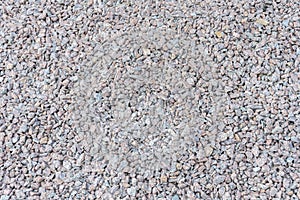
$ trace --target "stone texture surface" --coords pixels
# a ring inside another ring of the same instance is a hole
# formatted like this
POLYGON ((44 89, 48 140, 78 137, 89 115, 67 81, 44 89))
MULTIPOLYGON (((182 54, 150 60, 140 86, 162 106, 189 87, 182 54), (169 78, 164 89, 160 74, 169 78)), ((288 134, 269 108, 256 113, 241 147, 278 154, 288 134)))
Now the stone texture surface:
POLYGON ((0 199, 220 199, 300 199, 300 144, 300 35, 300 5, 298 1, 160 1, 30 1, 2 0, 0 6, 0 192, 0 199))

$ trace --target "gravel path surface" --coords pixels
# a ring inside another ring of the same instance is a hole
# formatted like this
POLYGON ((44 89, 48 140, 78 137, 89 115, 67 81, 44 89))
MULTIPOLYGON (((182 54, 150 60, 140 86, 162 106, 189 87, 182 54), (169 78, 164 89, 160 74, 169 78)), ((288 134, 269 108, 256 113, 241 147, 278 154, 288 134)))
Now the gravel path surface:
POLYGON ((29 0, 2 0, 0 6, 0 200, 17 199, 135 199, 300 199, 300 4, 297 0, 287 1, 176 1, 97 1, 29 0))

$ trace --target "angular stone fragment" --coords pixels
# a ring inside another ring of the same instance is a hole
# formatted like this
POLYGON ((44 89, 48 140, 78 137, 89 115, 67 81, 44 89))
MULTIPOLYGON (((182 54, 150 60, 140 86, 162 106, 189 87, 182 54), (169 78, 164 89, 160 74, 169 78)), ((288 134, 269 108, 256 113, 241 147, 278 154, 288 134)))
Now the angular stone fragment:
POLYGON ((223 33, 219 31, 216 31, 215 33, 218 38, 221 38, 223 35, 223 33))
POLYGON ((162 183, 166 183, 168 179, 167 176, 163 175, 160 177, 160 179, 162 183))
POLYGON ((40 144, 47 144, 48 140, 48 137, 44 137, 40 139, 40 144))
POLYGON ((127 188, 127 194, 134 197, 135 195, 136 197, 136 187, 129 187, 131 188, 127 188))
POLYGON ((269 24, 269 22, 264 19, 260 18, 256 20, 256 23, 260 24, 265 26, 269 24))
POLYGON ((213 181, 215 185, 217 185, 223 182, 224 182, 224 181, 226 177, 223 175, 217 175, 214 179, 214 181, 213 181))
POLYGON ((278 134, 283 132, 283 128, 279 126, 275 127, 272 131, 272 134, 278 134))
POLYGON ((205 145, 204 151, 206 156, 210 156, 213 152, 213 148, 211 146, 207 145, 206 147, 205 145))

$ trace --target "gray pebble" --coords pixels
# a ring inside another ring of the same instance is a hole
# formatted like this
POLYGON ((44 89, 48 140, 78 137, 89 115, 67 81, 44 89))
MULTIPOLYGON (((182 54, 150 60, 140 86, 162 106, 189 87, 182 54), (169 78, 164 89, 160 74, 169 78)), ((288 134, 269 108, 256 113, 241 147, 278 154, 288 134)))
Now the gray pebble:
POLYGON ((273 198, 277 193, 278 192, 277 189, 275 187, 271 187, 269 195, 270 194, 273 198))
POLYGON ((20 130, 18 131, 23 133, 27 131, 28 130, 28 126, 26 124, 22 124, 19 129, 20 130))
POLYGON ((278 134, 283 132, 283 128, 278 126, 276 127, 272 130, 272 134, 278 134))
POLYGON ((264 157, 260 157, 256 159, 256 164, 259 166, 257 167, 262 167, 267 161, 268 160, 264 157))
POLYGON ((295 160, 294 159, 293 157, 289 157, 285 160, 289 163, 291 163, 295 160))
POLYGON ((289 25, 289 19, 285 20, 283 20, 282 24, 286 27, 290 26, 289 25))
POLYGON ((14 144, 18 142, 20 137, 17 135, 12 138, 12 143, 14 144))
POLYGON ((8 200, 10 197, 7 195, 1 195, 0 200, 8 200))
POLYGON ((256 167, 254 168, 253 169, 254 172, 259 172, 261 168, 260 167, 256 167))
POLYGON ((136 187, 131 187, 127 189, 127 194, 134 197, 136 196, 136 187))
POLYGON ((70 170, 72 167, 71 163, 69 161, 65 160, 63 162, 63 167, 67 169, 68 170, 70 170))
POLYGON ((179 196, 178 195, 174 195, 173 197, 172 195, 172 200, 180 200, 179 196))
POLYGON ((226 177, 222 175, 217 175, 214 179, 214 181, 213 181, 215 185, 217 185, 223 182, 224 182, 224 181, 226 177))

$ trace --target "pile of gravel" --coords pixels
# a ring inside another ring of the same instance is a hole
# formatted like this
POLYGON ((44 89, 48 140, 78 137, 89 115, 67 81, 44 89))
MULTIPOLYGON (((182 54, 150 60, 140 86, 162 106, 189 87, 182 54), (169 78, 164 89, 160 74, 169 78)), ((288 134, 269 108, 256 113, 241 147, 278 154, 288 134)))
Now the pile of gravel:
POLYGON ((135 1, 90 1, 78 3, 74 1, 12 1, 4 0, 0 7, 0 199, 230 199, 300 199, 300 106, 300 4, 296 1, 183 1, 135 1))
POLYGON ((205 48, 198 44, 195 38, 191 38, 187 35, 182 35, 170 30, 162 28, 150 28, 143 30, 126 30, 125 34, 113 36, 99 46, 90 62, 78 73, 79 77, 71 92, 74 97, 73 112, 73 121, 86 143, 86 149, 93 154, 99 153, 99 158, 105 157, 106 160, 114 161, 112 157, 116 157, 116 163, 112 163, 111 167, 117 168, 119 163, 124 160, 129 161, 132 167, 140 165, 144 168, 152 168, 170 167, 172 160, 176 160, 192 151, 196 157, 201 158, 206 155, 198 148, 200 139, 204 133, 217 131, 217 125, 223 126, 219 120, 222 116, 220 104, 227 99, 222 92, 223 87, 220 81, 214 77, 205 60, 205 48))

